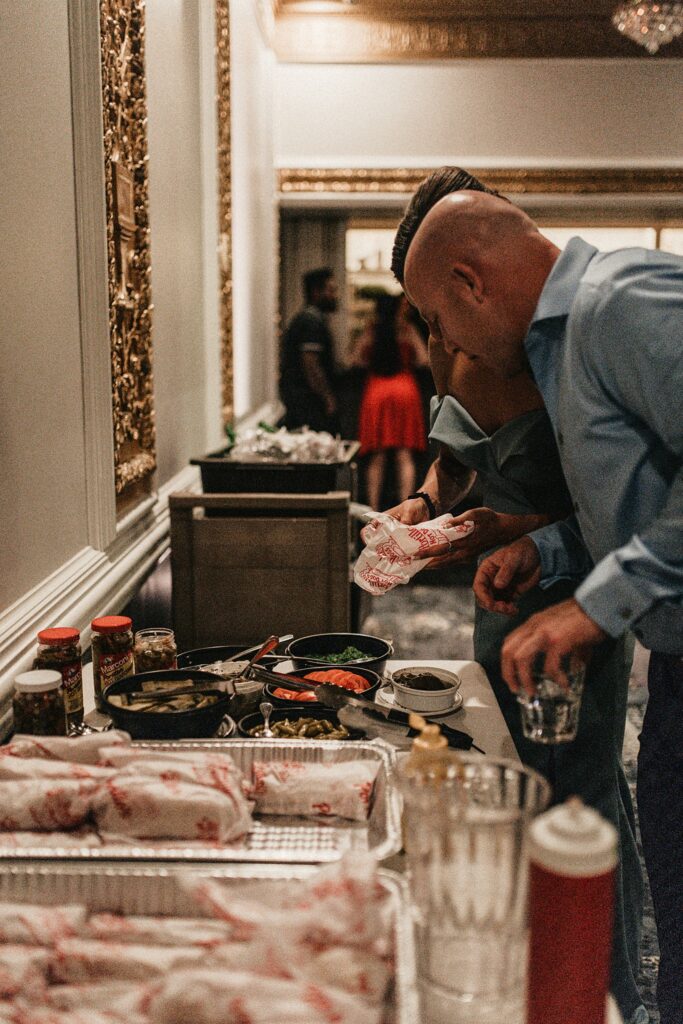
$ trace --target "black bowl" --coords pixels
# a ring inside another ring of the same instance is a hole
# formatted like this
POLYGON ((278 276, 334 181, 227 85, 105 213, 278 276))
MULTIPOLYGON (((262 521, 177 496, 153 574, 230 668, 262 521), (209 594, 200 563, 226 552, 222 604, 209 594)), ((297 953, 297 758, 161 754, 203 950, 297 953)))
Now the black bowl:
MULTIPOLYGON (((343 666, 333 666, 329 665, 312 667, 298 671, 297 675, 304 678, 312 672, 317 672, 337 668, 343 669, 361 676, 369 682, 370 686, 359 694, 349 690, 350 695, 364 698, 373 703, 375 694, 380 687, 383 681, 377 673, 369 669, 352 664, 347 668, 343 666)), ((306 707, 317 708, 325 707, 318 701, 302 701, 290 700, 274 695, 274 691, 278 688, 278 684, 271 682, 265 684, 264 691, 265 696, 277 707, 290 707, 298 703, 306 707)), ((283 680, 281 687, 288 689, 286 679, 283 680)), ((316 683, 312 683, 311 689, 315 690, 316 683)))
MULTIPOLYGON (((318 705, 304 704, 291 704, 285 708, 275 708, 271 714, 270 719, 271 728, 274 723, 286 719, 291 721, 301 718, 308 718, 325 719, 336 725, 340 724, 336 712, 330 709, 322 708, 318 705)), ((252 739, 261 739, 261 737, 251 737, 250 729, 263 725, 264 719, 260 713, 244 716, 238 723, 238 730, 242 735, 252 739)), ((346 727, 349 733, 349 739, 363 739, 366 735, 363 731, 346 727)), ((273 741, 281 738, 274 737, 273 741)), ((306 740, 305 736, 302 741, 306 740)))
POLYGON ((135 739, 176 739, 212 737, 218 729, 222 720, 228 712, 232 696, 216 689, 219 699, 205 708, 171 712, 145 712, 119 707, 107 700, 112 694, 132 692, 141 689, 142 682, 154 679, 165 680, 184 679, 199 683, 218 683, 217 677, 210 673, 185 668, 181 669, 140 673, 115 681, 106 688, 101 699, 101 710, 111 718, 116 728, 126 731, 135 739))
POLYGON ((393 654, 393 647, 389 642, 381 638, 369 635, 352 633, 324 633, 299 638, 290 642, 286 652, 293 662, 297 670, 314 665, 327 668, 347 668, 352 671, 361 667, 369 669, 383 677, 387 661, 393 654), (343 652, 347 646, 353 646, 364 653, 363 660, 334 664, 315 658, 310 655, 325 655, 343 652))
MULTIPOLYGON (((245 645, 228 645, 226 646, 214 646, 191 650, 179 654, 177 658, 178 668, 211 664, 217 661, 224 661, 243 650, 245 645)), ((279 663, 280 659, 271 655, 267 655, 260 659, 259 663, 268 668, 272 668, 279 663)))

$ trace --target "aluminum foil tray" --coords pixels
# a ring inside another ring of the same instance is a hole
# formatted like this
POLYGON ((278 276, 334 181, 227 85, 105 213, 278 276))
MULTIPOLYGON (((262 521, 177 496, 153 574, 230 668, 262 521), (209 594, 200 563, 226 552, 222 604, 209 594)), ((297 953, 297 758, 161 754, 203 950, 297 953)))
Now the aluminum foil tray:
MULTIPOLYGON (((175 879, 179 868, 136 865, 41 863, 37 865, 0 864, 0 901, 28 902, 46 905, 84 902, 91 912, 107 911, 132 915, 198 916, 198 909, 183 892, 175 879)), ((380 869, 379 878, 391 897, 395 948, 395 982, 385 1011, 384 1024, 419 1024, 414 940, 407 885, 397 873, 380 869)), ((241 896, 254 896, 285 884, 288 890, 299 880, 309 877, 316 870, 311 865, 233 865, 221 867, 188 865, 181 870, 220 881, 227 887, 239 890, 241 896)))
POLYGON ((250 775, 253 761, 295 760, 308 763, 341 763, 346 761, 369 760, 378 761, 379 765, 371 811, 367 822, 356 822, 338 818, 324 819, 278 816, 255 816, 252 831, 236 843, 224 846, 156 840, 134 843, 109 844, 93 847, 60 847, 43 844, 33 847, 2 846, 2 836, 0 832, 0 861, 48 859, 73 860, 180 861, 185 863, 198 861, 263 863, 314 864, 336 860, 347 850, 369 850, 381 861, 401 849, 400 804, 394 781, 395 754, 389 746, 381 741, 346 741, 221 739, 188 741, 148 741, 136 743, 135 747, 158 750, 214 750, 230 754, 245 774, 250 775))

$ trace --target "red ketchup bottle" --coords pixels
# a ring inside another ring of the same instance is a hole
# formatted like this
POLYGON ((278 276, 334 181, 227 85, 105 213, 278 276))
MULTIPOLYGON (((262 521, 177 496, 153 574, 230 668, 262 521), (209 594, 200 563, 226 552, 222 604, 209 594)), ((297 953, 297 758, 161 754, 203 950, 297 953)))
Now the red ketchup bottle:
POLYGON ((530 885, 529 903, 530 937, 526 1024, 605 1024, 607 994, 609 989, 615 877, 618 856, 616 830, 594 810, 585 806, 579 798, 573 798, 534 819, 529 829, 530 885))

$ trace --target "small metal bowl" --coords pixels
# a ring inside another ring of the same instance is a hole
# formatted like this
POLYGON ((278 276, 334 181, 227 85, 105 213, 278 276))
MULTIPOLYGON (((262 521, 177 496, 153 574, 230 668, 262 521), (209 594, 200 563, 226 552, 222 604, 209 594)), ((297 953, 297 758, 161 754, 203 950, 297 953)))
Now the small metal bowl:
MULTIPOLYGON (((310 704, 296 704, 283 708, 278 707, 272 711, 270 718, 271 729, 275 723, 287 719, 294 721, 301 718, 315 718, 321 720, 327 720, 336 725, 340 724, 337 714, 333 710, 310 704)), ((238 732, 250 739, 272 739, 270 738, 252 736, 250 730, 256 727, 263 726, 264 722, 262 714, 258 713, 246 716, 238 721, 238 732)), ((344 726, 350 734, 348 738, 351 740, 364 738, 366 734, 362 731, 344 726)), ((318 741, 318 737, 301 737, 302 740, 318 741)), ((288 739, 290 737, 273 737, 272 740, 288 739)))
POLYGON ((231 696, 216 687, 217 700, 205 708, 182 711, 159 712, 137 711, 112 704, 108 698, 113 694, 134 692, 141 689, 142 682, 153 680, 171 681, 176 680, 188 680, 197 684, 218 683, 217 677, 211 673, 188 669, 177 669, 136 674, 116 681, 108 686, 101 697, 101 711, 110 717, 115 727, 129 733, 133 739, 176 739, 213 737, 230 708, 231 696))
MULTIPOLYGON (((368 688, 360 692, 349 690, 351 696, 367 699, 372 702, 383 681, 377 673, 367 668, 352 664, 348 669, 344 666, 322 665, 314 668, 310 667, 297 672, 298 677, 305 678, 312 673, 331 670, 337 668, 351 672, 365 679, 370 684, 368 688)), ((285 678, 281 684, 270 682, 265 684, 264 692, 275 707, 290 707, 297 704, 316 709, 324 706, 318 701, 302 701, 299 694, 295 695, 300 699, 294 698, 290 699, 277 696, 274 692, 279 688, 288 689, 285 678)), ((315 692, 316 682, 311 682, 311 690, 315 692)))
POLYGON ((297 638, 289 643, 286 652, 293 662, 297 670, 313 666, 319 666, 323 668, 347 668, 351 671, 362 666, 375 672, 382 678, 385 672, 387 660, 393 656, 393 647, 388 641, 371 635, 351 633, 324 633, 297 638), (343 652, 350 645, 363 652, 364 658, 344 663, 333 663, 310 656, 317 654, 325 655, 343 652))

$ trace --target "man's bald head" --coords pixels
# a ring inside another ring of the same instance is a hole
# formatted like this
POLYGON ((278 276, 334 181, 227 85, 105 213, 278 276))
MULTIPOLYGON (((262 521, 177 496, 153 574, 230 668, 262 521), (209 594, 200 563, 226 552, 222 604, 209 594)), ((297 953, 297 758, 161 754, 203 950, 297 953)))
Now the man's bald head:
POLYGON ((425 215, 415 232, 407 252, 404 268, 404 289, 430 326, 433 336, 440 335, 447 351, 463 351, 506 376, 519 372, 524 366, 523 342, 543 287, 559 252, 524 212, 500 197, 478 191, 462 190, 441 198, 425 215))

